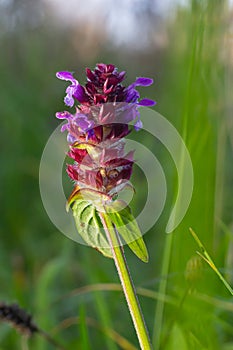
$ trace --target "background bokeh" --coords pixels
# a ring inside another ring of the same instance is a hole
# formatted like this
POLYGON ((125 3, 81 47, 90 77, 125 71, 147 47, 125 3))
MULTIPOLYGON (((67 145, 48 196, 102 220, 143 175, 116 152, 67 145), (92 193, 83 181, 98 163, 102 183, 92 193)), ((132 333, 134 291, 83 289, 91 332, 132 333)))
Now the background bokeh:
MULTIPOLYGON (((131 349, 119 343, 122 335, 138 349, 137 341, 122 293, 118 291, 104 291, 103 283, 119 283, 112 260, 103 257, 93 249, 76 244, 57 231, 45 212, 41 201, 38 181, 40 158, 48 138, 58 124, 54 113, 64 109, 63 99, 65 84, 56 79, 55 73, 60 70, 75 71, 80 82, 84 82, 84 67, 93 67, 99 62, 112 63, 127 72, 127 83, 132 82, 136 76, 153 77, 155 84, 140 92, 158 102, 154 109, 167 118, 179 131, 186 143, 192 159, 195 179, 193 197, 185 218, 173 234, 165 235, 165 228, 177 188, 177 173, 170 155, 159 141, 142 131, 134 134, 135 140, 141 140, 158 158, 165 172, 168 186, 168 194, 165 208, 158 222, 144 237, 150 254, 149 264, 142 264, 126 247, 126 254, 135 285, 151 291, 152 297, 140 296, 143 311, 155 349, 233 349, 232 298, 207 264, 199 260, 196 254, 197 246, 188 229, 193 228, 228 281, 233 284, 232 266, 233 262, 232 201, 233 181, 232 165, 233 129, 232 113, 233 11, 228 0, 196 0, 161 2, 156 0, 98 1, 20 0, 0 0, 0 7, 0 162, 0 264, 0 299, 9 303, 16 302, 32 313, 37 323, 68 349, 131 349), (87 286, 71 297, 70 291, 87 286), (98 286, 99 291, 93 291, 93 285, 98 286)), ((0 323, 0 350, 21 349, 21 336, 6 324, 0 323)), ((140 170, 136 168, 133 178, 136 194, 132 209, 136 214, 145 196, 140 170)), ((29 349, 42 350, 55 348, 38 335, 28 341, 29 349)), ((185 172, 181 159, 180 170, 185 172)))

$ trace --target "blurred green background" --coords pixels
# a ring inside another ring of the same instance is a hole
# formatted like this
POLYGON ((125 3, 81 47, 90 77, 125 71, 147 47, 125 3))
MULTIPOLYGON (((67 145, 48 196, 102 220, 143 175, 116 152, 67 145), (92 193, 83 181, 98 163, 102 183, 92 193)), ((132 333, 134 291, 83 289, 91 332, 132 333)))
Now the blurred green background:
MULTIPOLYGON (((155 349, 214 349, 233 350, 233 311, 232 297, 207 264, 199 259, 196 253, 198 247, 189 232, 189 226, 194 229, 228 282, 233 285, 232 181, 233 177, 232 71, 233 53, 232 25, 233 11, 227 0, 194 0, 179 2, 171 1, 165 6, 154 0, 104 1, 72 1, 64 3, 54 0, 0 0, 0 98, 1 134, 0 201, 1 209, 0 232, 0 300, 10 303, 15 301, 30 312, 38 325, 68 349, 139 349, 138 344, 123 295, 119 290, 106 291, 103 284, 119 283, 113 262, 90 248, 76 244, 57 231, 44 210, 39 191, 39 164, 44 147, 50 135, 59 123, 54 116, 56 111, 64 110, 63 100, 65 85, 56 79, 55 72, 61 70, 75 71, 80 82, 84 82, 84 67, 93 67, 99 62, 112 63, 127 72, 127 83, 133 81, 137 75, 152 77, 156 83, 141 94, 157 101, 155 109, 169 120, 181 134, 189 150, 193 164, 195 180, 192 200, 186 216, 175 232, 167 236, 165 229, 177 186, 177 174, 172 159, 162 145, 145 132, 133 136, 149 147, 158 158, 164 170, 168 186, 167 202, 160 219, 144 237, 149 251, 150 259, 148 264, 141 263, 126 247, 126 255, 135 285, 143 289, 139 298, 155 349), (85 286, 72 295, 68 293, 85 286), (123 343, 122 336, 130 342, 123 343)), ((20 335, 6 324, 0 323, 0 350, 27 349, 20 335)), ((140 171, 136 170, 133 179, 137 191, 133 211, 137 212, 145 194, 140 182, 140 171)), ((28 342, 28 349, 41 350, 56 348, 36 334, 28 342)))

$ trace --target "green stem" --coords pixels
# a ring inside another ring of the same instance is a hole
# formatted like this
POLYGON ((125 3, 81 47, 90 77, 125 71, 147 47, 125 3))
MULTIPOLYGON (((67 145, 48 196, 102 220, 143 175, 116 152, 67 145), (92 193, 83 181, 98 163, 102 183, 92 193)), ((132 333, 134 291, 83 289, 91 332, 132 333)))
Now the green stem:
POLYGON ((204 246, 200 240, 197 235, 192 228, 189 228, 190 232, 197 243, 202 252, 203 253, 198 252, 196 253, 200 256, 205 260, 223 283, 227 289, 231 294, 233 297, 233 290, 231 287, 222 275, 216 266, 206 250, 204 246))
POLYGON ((103 213, 99 213, 100 218, 113 254, 114 261, 116 266, 121 283, 125 296, 129 309, 139 342, 142 350, 151 350, 152 348, 148 333, 143 316, 138 299, 136 293, 134 285, 129 271, 123 249, 121 245, 119 236, 117 230, 111 229, 112 225, 110 221, 107 216, 103 213))

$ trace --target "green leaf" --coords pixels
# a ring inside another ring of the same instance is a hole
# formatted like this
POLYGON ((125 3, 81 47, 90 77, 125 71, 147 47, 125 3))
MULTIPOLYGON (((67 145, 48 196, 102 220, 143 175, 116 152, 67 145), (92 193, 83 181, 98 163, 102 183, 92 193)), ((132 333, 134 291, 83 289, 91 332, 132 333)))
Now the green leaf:
POLYGON ((96 249, 101 252, 104 256, 108 257, 113 258, 112 254, 111 249, 107 240, 100 220, 98 214, 96 207, 89 201, 81 199, 75 201, 72 208, 75 221, 78 232, 85 242, 90 246, 96 249))
POLYGON ((138 226, 137 222, 131 212, 130 208, 126 204, 126 203, 120 200, 117 200, 110 205, 105 206, 107 213, 120 235, 124 241, 139 259, 140 259, 144 262, 148 262, 148 254, 146 246, 143 240, 141 232, 138 226))
POLYGON ((86 243, 100 251, 104 256, 113 258, 112 252, 105 234, 102 223, 98 214, 98 210, 105 211, 105 215, 107 215, 110 220, 111 224, 110 230, 117 230, 123 239, 123 243, 126 243, 136 256, 144 262, 148 262, 148 253, 139 228, 137 223, 132 214, 130 209, 125 202, 121 200, 117 200, 108 204, 103 205, 103 203, 109 202, 109 197, 97 191, 88 189, 81 189, 77 187, 71 195, 68 201, 67 210, 71 205, 78 232, 86 243))
POLYGON ((197 252, 198 255, 201 256, 202 259, 206 261, 211 268, 216 274, 225 286, 232 296, 233 296, 233 290, 232 288, 223 276, 216 266, 206 250, 204 246, 197 235, 192 228, 189 228, 190 232, 197 243, 198 244, 201 251, 202 252, 197 252))

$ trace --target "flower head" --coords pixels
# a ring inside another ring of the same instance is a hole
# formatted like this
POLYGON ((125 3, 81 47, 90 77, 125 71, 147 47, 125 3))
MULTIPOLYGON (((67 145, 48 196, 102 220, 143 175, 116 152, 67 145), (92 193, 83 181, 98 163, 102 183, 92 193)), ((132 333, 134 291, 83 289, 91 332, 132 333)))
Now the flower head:
POLYGON ((124 156, 124 138, 131 131, 128 124, 133 121, 136 130, 140 129, 142 125, 138 108, 141 106, 153 106, 155 102, 149 99, 140 99, 140 95, 136 88, 139 86, 149 87, 153 82, 151 78, 138 77, 135 82, 128 86, 122 84, 125 78, 125 71, 119 72, 113 64, 105 64, 101 63, 96 65, 94 71, 86 67, 86 74, 87 80, 85 85, 81 85, 73 76, 72 72, 57 72, 57 78, 68 81, 72 83, 67 87, 64 101, 67 106, 72 107, 76 101, 77 103, 74 115, 67 111, 56 113, 57 118, 67 120, 66 124, 62 126, 62 131, 66 130, 68 133, 68 141, 70 145, 68 156, 73 159, 74 163, 67 166, 67 172, 69 176, 79 188, 94 190, 111 198, 112 198, 125 186, 131 177, 133 164, 133 151, 124 156))
MULTIPOLYGON (((119 73, 117 69, 114 65, 100 63, 93 71, 86 67, 86 73, 87 81, 84 86, 80 85, 78 81, 73 77, 73 73, 67 72, 58 72, 56 76, 60 79, 70 81, 71 85, 66 90, 66 94, 64 101, 67 106, 72 107, 76 101, 80 104, 76 113, 84 113, 89 120, 96 125, 100 124, 102 122, 120 122, 119 117, 124 122, 128 123, 133 120, 135 121, 135 128, 138 129, 142 126, 139 117, 138 107, 143 106, 153 106, 155 101, 148 99, 140 99, 140 95, 136 88, 139 86, 150 86, 153 82, 151 78, 138 77, 135 82, 127 87, 123 86, 122 82, 125 78, 125 72, 123 71, 119 73)), ((63 115, 67 114, 67 118, 69 123, 69 116, 68 112, 62 112, 63 115)), ((56 117, 61 118, 61 114, 58 113, 56 117)))

